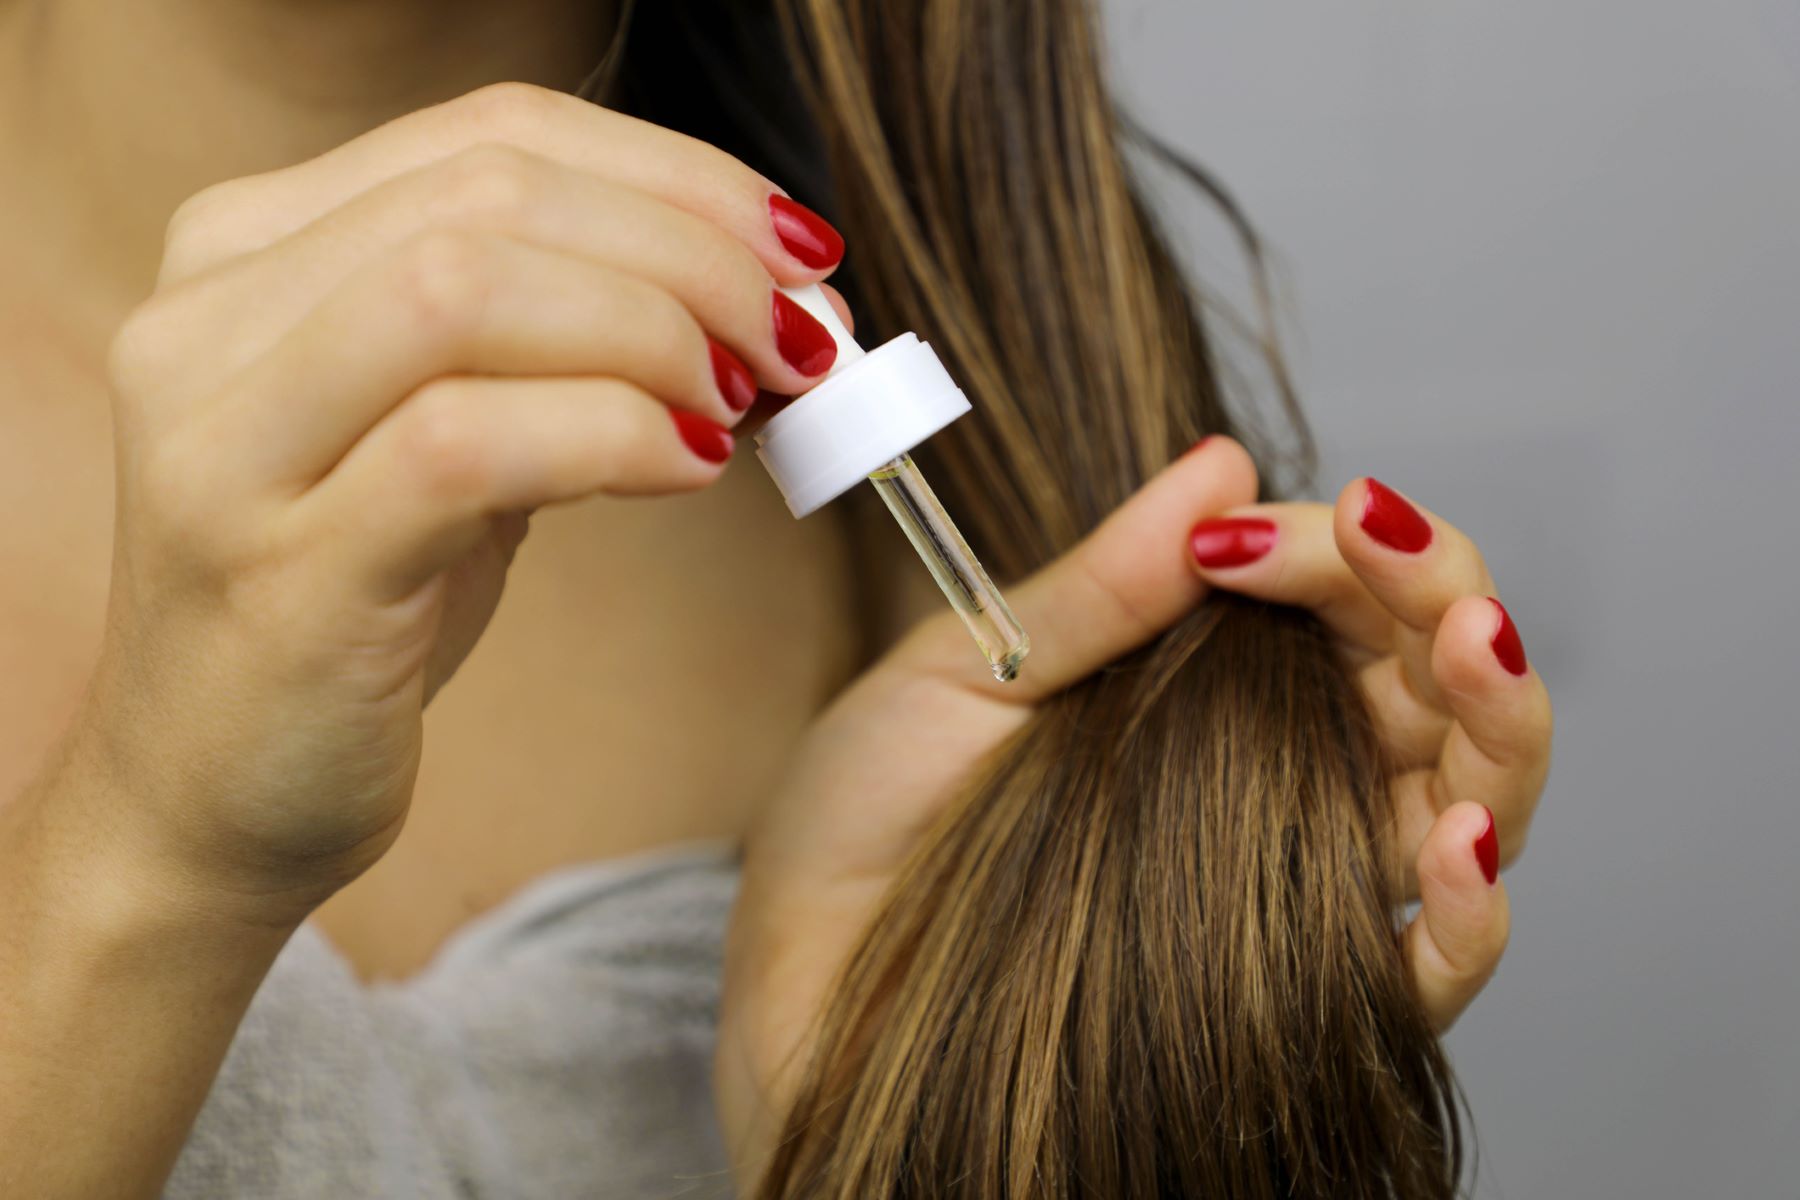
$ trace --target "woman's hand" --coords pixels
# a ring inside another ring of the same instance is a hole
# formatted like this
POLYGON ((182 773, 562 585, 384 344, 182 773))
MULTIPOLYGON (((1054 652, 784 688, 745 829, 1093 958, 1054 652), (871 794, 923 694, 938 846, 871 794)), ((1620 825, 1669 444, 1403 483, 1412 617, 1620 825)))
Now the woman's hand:
POLYGON ((1398 860, 1415 866, 1410 878, 1422 911, 1406 930, 1405 949, 1421 997, 1438 1028, 1447 1028, 1485 983, 1505 948, 1510 920, 1506 895, 1495 876, 1521 852, 1548 773, 1552 727, 1551 705, 1478 550, 1466 535, 1372 478, 1346 486, 1335 504, 1281 503, 1246 506, 1199 523, 1190 533, 1190 549, 1203 577, 1219 588, 1311 610, 1335 634, 1352 662, 1395 775, 1391 782, 1398 860))
POLYGON ((119 488, 112 595, 99 663, 75 721, 43 776, 0 815, 0 1192, 38 1197, 156 1195, 250 996, 295 924, 390 845, 409 804, 420 748, 422 708, 483 631, 531 508, 591 495, 689 492, 715 481, 733 447, 729 428, 764 388, 797 392, 830 366, 831 336, 774 288, 818 281, 842 252, 837 236, 746 166, 702 143, 552 92, 506 84, 399 119, 311 162, 204 191, 175 215, 156 294, 126 321, 112 350, 119 488))
POLYGON ((729 944, 717 1071, 722 1116, 741 1163, 757 1163, 771 1145, 805 1057, 806 1039, 834 980, 917 842, 978 764, 1026 721, 1033 705, 1140 645, 1180 619, 1215 585, 1313 609, 1351 645, 1388 747, 1406 768, 1395 784, 1400 855, 1417 868, 1423 911, 1406 932, 1405 953, 1433 1022, 1447 1027, 1489 975, 1506 943, 1505 890, 1490 879, 1498 855, 1516 855, 1544 777, 1549 731, 1548 701, 1509 637, 1496 635, 1500 615, 1479 558, 1463 536, 1432 517, 1410 521, 1380 492, 1372 520, 1360 521, 1367 483, 1352 484, 1339 502, 1334 541, 1332 508, 1324 505, 1254 505, 1256 475, 1246 452, 1227 439, 1213 437, 1164 471, 1072 551, 1018 588, 1010 598, 1035 647, 1017 683, 996 684, 949 613, 927 622, 845 693, 808 736, 791 776, 747 844, 743 888, 729 944), (1430 544, 1408 552, 1375 541, 1399 528, 1430 544), (1234 567, 1199 567, 1195 551, 1238 562, 1234 567), (1501 832, 1496 846, 1489 822, 1491 808, 1501 832))
POLYGON ((749 168, 703 143, 553 92, 505 84, 397 120, 311 162, 204 191, 176 213, 156 294, 126 321, 113 349, 120 488, 114 591, 102 659, 71 750, 101 764, 131 809, 108 820, 196 877, 304 909, 376 859, 402 824, 419 751, 421 706, 462 660, 486 624, 530 509, 593 494, 650 495, 701 489, 718 477, 733 445, 729 430, 762 387, 797 392, 828 367, 835 350, 826 331, 774 288, 819 280, 842 251, 835 235, 749 168))

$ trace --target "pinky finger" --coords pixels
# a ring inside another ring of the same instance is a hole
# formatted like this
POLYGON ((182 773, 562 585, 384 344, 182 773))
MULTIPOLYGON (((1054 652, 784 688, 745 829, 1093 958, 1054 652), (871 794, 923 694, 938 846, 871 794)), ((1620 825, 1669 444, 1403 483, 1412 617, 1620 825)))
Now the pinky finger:
POLYGON ((1446 1031, 1491 977, 1507 944, 1511 913, 1504 887, 1498 883, 1498 845, 1493 816, 1480 804, 1462 803, 1445 810, 1432 827, 1417 857, 1421 910, 1404 932, 1404 953, 1419 999, 1433 1027, 1446 1031))
POLYGON ((492 516, 596 495, 645 496, 696 490, 716 481, 734 448, 729 430, 699 415, 670 407, 635 386, 615 379, 447 377, 418 390, 365 435, 303 501, 302 509, 335 536, 351 576, 362 581, 366 597, 381 603, 402 598, 457 561, 482 537, 492 516))

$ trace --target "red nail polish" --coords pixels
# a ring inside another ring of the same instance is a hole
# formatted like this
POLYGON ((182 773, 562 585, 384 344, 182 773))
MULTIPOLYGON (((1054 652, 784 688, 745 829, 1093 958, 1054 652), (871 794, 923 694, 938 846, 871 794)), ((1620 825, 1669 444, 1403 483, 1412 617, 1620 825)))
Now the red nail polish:
POLYGON ((1417 553, 1430 546, 1433 536, 1430 524, 1415 508, 1397 493, 1372 478, 1367 481, 1366 499, 1360 523, 1365 532, 1377 541, 1393 549, 1408 553, 1417 553))
POLYGON ((736 412, 746 411, 756 400, 757 386, 748 368, 721 343, 708 338, 712 367, 717 385, 728 406, 736 412))
POLYGON ((1274 545, 1277 537, 1277 526, 1266 519, 1247 517, 1223 517, 1200 522, 1190 531, 1190 548, 1197 562, 1203 567, 1214 569, 1244 566, 1265 556, 1274 545))
POLYGON ((774 293, 773 318, 777 348, 783 359, 803 375, 816 376, 825 373, 833 364, 837 355, 837 346, 830 332, 795 301, 778 291, 774 293))
POLYGON ((1190 447, 1186 454, 1192 454, 1198 452, 1203 448, 1211 441, 1215 435, 1208 434, 1202 437, 1190 447))
POLYGON ((1473 848, 1479 866, 1486 880, 1490 886, 1496 883, 1499 867, 1499 851, 1496 826, 1492 812, 1489 809, 1487 822, 1483 832, 1476 838, 1473 848))
POLYGON ((816 213, 784 196, 773 194, 768 198, 771 218, 777 236, 791 255, 811 270, 823 270, 836 266, 843 258, 844 242, 837 230, 816 213))
POLYGON ((1510 673, 1516 676, 1524 676, 1528 669, 1528 663, 1519 634, 1508 612, 1498 600, 1490 597, 1490 602, 1498 613, 1500 620, 1490 644, 1500 664, 1510 673))
POLYGON ((711 464, 723 463, 731 457, 734 445, 730 432, 722 426, 703 416, 680 409, 670 408, 670 412, 681 439, 694 454, 711 464))

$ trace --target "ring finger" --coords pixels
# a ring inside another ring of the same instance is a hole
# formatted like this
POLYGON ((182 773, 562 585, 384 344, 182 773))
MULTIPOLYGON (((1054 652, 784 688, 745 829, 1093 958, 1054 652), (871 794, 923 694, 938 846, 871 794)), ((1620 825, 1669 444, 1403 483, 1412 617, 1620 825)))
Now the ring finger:
POLYGON ((1445 613, 1461 597, 1493 593, 1493 581, 1477 548, 1464 533, 1371 478, 1353 481, 1341 492, 1333 512, 1334 537, 1342 557, 1378 603, 1398 621, 1394 645, 1404 672, 1404 683, 1424 704, 1441 711, 1449 711, 1432 672, 1432 648, 1445 613))
POLYGON ((605 267, 505 239, 439 232, 414 239, 363 269, 325 298, 291 333, 227 387, 201 418, 197 434, 208 447, 225 448, 230 461, 256 484, 274 483, 297 491, 311 485, 407 395, 433 379, 451 374, 621 378, 658 399, 725 424, 737 417, 718 392, 706 336, 683 305, 658 287, 605 267))

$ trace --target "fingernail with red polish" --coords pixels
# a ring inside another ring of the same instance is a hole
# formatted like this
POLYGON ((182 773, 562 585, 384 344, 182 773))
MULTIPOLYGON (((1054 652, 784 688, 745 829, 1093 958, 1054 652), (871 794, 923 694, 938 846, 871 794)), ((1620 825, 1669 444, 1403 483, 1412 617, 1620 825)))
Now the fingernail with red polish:
POLYGON ((1490 809, 1487 814, 1487 822, 1482 833, 1476 838, 1473 848, 1479 866, 1489 886, 1496 884, 1499 867, 1499 851, 1496 825, 1490 809))
POLYGON ((1372 478, 1367 481, 1366 499, 1360 523, 1364 531, 1377 541, 1393 549, 1408 553, 1421 552, 1431 544, 1433 534, 1429 522, 1409 503, 1396 492, 1372 478))
POLYGON ((1277 537, 1277 526, 1266 519, 1250 517, 1224 517, 1201 521, 1190 531, 1190 548, 1197 562, 1203 567, 1214 569, 1238 567, 1252 563, 1264 557, 1274 545, 1277 537))
POLYGON ((777 348, 783 359, 803 375, 818 376, 830 369, 837 355, 836 344, 830 332, 816 319, 797 303, 778 290, 774 293, 773 318, 777 348))
POLYGON ((823 270, 836 266, 843 258, 844 240, 835 228, 811 210, 784 196, 770 195, 769 206, 772 222, 778 238, 793 257, 811 270, 823 270))
POLYGON ((755 402, 758 390, 754 379, 747 367, 721 343, 709 338, 709 347, 713 371, 717 385, 728 406, 735 411, 744 412, 755 402))
POLYGON ((1490 602, 1499 615, 1499 623, 1490 641, 1492 649, 1501 665, 1510 673, 1516 676, 1524 676, 1528 670, 1528 663, 1519 634, 1508 612, 1498 600, 1490 597, 1490 602))
POLYGON ((1214 435, 1209 434, 1202 437, 1191 446, 1186 453, 1191 454, 1198 452, 1213 440, 1214 435))
POLYGON ((670 409, 671 416, 682 440, 693 453, 702 459, 713 464, 723 463, 731 457, 734 446, 730 432, 722 426, 703 416, 679 409, 670 409))

